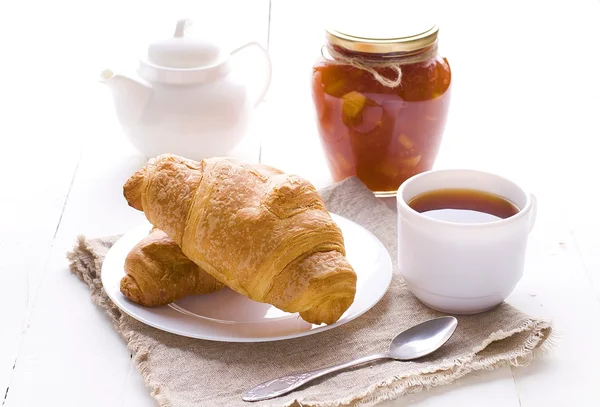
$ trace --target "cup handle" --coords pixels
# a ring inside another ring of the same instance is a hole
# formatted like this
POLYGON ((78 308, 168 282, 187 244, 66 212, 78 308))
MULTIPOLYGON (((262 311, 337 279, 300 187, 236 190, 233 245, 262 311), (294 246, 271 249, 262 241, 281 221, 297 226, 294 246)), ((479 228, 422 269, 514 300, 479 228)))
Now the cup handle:
POLYGON ((537 202, 537 198, 532 194, 530 194, 531 206, 531 208, 529 216, 529 225, 528 232, 531 232, 534 226, 537 216, 537 206, 538 206, 537 202))
POLYGON ((254 107, 258 106, 265 96, 270 86, 272 77, 272 65, 270 57, 267 50, 263 46, 257 42, 251 42, 246 44, 239 47, 231 52, 232 56, 238 52, 246 48, 251 46, 255 46, 259 48, 262 52, 265 58, 267 71, 267 76, 264 84, 262 90, 257 97, 254 102, 254 107))

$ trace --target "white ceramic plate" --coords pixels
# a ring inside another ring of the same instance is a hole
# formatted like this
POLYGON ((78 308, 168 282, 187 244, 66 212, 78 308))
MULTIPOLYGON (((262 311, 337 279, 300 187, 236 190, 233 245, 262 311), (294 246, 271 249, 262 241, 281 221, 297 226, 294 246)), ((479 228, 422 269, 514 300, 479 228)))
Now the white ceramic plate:
POLYGON ((188 297, 166 306, 158 307, 144 307, 129 300, 120 293, 119 286, 120 280, 125 274, 123 265, 128 252, 150 231, 150 224, 141 225, 122 236, 109 251, 104 261, 102 269, 102 283, 109 297, 123 312, 144 323, 159 329, 188 337, 225 342, 263 342, 294 338, 322 332, 344 324, 360 316, 370 309, 383 297, 389 286, 392 276, 392 266, 389 254, 380 241, 371 233, 360 225, 333 213, 332 217, 341 229, 344 237, 348 259, 357 274, 357 289, 354 302, 336 323, 329 325, 316 325, 305 322, 298 315, 284 312, 270 305, 253 301, 227 288, 215 293, 188 297))

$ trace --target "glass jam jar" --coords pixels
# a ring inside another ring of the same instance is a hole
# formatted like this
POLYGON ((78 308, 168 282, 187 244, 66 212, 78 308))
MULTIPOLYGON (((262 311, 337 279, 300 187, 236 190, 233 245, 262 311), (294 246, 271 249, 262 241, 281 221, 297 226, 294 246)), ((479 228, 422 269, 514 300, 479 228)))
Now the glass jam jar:
POLYGON ((410 33, 397 36, 358 35, 331 29, 325 30, 326 42, 321 56, 313 67, 312 94, 317 116, 318 129, 330 170, 335 182, 355 175, 378 196, 392 196, 405 180, 416 174, 432 168, 439 149, 446 121, 450 99, 451 71, 447 60, 437 53, 438 29, 436 25, 427 25, 410 33))

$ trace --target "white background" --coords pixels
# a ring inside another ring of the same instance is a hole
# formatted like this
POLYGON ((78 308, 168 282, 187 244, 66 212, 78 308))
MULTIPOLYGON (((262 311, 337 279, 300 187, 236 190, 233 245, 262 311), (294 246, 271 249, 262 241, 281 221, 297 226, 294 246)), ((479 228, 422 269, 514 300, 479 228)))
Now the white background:
MULTIPOLYGON (((310 69, 322 43, 323 2, 282 0, 228 1, 29 1, 3 0, 0 4, 0 368, 0 399, 5 406, 155 406, 133 365, 123 340, 114 332, 106 315, 91 303, 87 288, 68 271, 65 255, 80 233, 91 237, 124 233, 144 216, 127 207, 121 195, 123 181, 145 161, 126 141, 115 117, 110 94, 96 79, 102 69, 131 70, 149 40, 171 34, 176 20, 183 17, 194 19, 194 33, 217 38, 231 48, 254 39, 269 47, 274 69, 273 83, 265 101, 258 107, 250 133, 240 151, 248 157, 300 174, 320 187, 331 183, 316 134, 309 89, 310 69)), ((463 167, 494 171, 520 182, 539 197, 539 218, 532 236, 525 276, 507 301, 534 316, 554 320, 557 346, 545 357, 529 366, 477 373, 455 383, 386 404, 397 406, 598 406, 600 314, 599 154, 600 123, 600 3, 595 0, 466 2, 428 1, 426 10, 439 19, 441 48, 453 68, 453 91, 449 121, 436 168, 463 167)), ((390 5, 364 1, 360 7, 379 7, 388 14, 390 5)), ((249 79, 260 76, 260 68, 246 64, 249 79)), ((394 10, 401 25, 403 14, 397 6, 394 10)))

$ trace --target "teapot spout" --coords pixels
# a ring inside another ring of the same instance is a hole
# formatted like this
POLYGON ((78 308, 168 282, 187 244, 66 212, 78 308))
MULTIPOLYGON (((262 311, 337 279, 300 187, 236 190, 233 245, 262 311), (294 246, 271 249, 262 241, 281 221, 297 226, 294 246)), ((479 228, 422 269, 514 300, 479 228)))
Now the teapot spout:
POLYGON ((118 118, 123 126, 130 126, 136 123, 142 114, 152 94, 152 86, 147 82, 141 79, 133 79, 123 75, 117 74, 110 70, 106 69, 100 73, 100 82, 106 84, 112 92, 113 97, 118 118))

